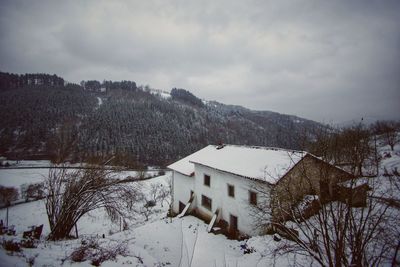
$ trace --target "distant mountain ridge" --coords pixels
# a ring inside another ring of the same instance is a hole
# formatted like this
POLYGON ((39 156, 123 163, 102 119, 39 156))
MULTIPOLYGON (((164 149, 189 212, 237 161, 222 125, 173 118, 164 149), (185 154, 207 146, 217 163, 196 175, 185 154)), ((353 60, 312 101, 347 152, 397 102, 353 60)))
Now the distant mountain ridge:
MULTIPOLYGON (((51 158, 56 160, 87 161, 95 158, 103 160, 112 159, 115 164, 132 165, 164 165, 183 157, 209 144, 225 143, 247 145, 272 146, 295 149, 301 148, 304 137, 312 138, 314 132, 325 126, 319 123, 295 116, 281 114, 270 111, 255 111, 239 106, 227 105, 214 101, 203 101, 185 89, 172 88, 171 93, 141 86, 131 81, 112 82, 84 81, 80 85, 64 83, 54 84, 48 78, 46 83, 20 83, 14 74, 0 73, 0 112, 3 118, 0 122, 0 154, 15 158, 51 158), (8 81, 13 81, 11 87, 8 81)), ((40 74, 44 77, 62 79, 56 76, 40 74)), ((30 79, 35 80, 35 74, 29 74, 30 79)), ((28 77, 28 73, 19 77, 28 77)))

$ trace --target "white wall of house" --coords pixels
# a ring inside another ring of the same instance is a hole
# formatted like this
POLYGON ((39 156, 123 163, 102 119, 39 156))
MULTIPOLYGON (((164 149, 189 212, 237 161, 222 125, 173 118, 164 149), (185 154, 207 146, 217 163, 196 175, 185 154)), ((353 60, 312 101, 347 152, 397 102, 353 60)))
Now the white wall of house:
MULTIPOLYGON (((194 185, 195 177, 193 177, 187 176, 175 171, 173 171, 173 198, 174 196, 173 205, 173 211, 176 213, 180 212, 179 211, 179 201, 180 201, 185 204, 189 201, 190 197, 190 194, 191 190, 194 191, 194 185)), ((196 203, 192 203, 191 210, 195 207, 196 203)))
POLYGON ((236 216, 238 219, 238 231, 251 235, 255 235, 259 234, 255 228, 251 207, 249 200, 249 191, 257 185, 254 181, 238 176, 197 164, 195 164, 195 189, 197 200, 197 208, 202 212, 211 215, 219 208, 220 210, 219 219, 222 219, 230 223, 230 215, 236 216), (211 211, 201 205, 201 200, 203 194, 212 200, 212 209, 211 211), (234 197, 228 196, 228 184, 234 186, 234 197), (204 185, 204 175, 210 175, 210 187, 204 185))
MULTIPOLYGON (((220 211, 218 219, 223 219, 230 224, 230 215, 235 215, 238 219, 238 230, 243 233, 254 236, 260 234, 259 230, 255 228, 255 221, 252 215, 254 211, 249 201, 249 190, 255 191, 254 188, 260 185, 259 183, 243 177, 216 170, 203 165, 195 164, 195 177, 186 176, 174 170, 174 184, 173 188, 174 198, 173 209, 177 214, 179 210, 179 200, 185 204, 189 201, 191 190, 196 194, 190 210, 196 209, 203 214, 207 215, 211 218, 218 207, 220 211), (202 194, 212 200, 212 206, 210 210, 202 206, 202 194), (234 186, 234 197, 228 196, 228 184, 234 186), (204 175, 210 175, 210 186, 204 185, 204 175)), ((258 201, 261 201, 261 196, 258 196, 258 201)))

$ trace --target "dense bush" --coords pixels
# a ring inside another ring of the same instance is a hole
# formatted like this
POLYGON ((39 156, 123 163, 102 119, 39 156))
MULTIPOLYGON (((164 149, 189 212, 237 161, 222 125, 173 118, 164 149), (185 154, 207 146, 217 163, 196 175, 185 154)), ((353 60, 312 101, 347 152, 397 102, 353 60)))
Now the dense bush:
POLYGON ((31 199, 29 198, 37 199, 35 200, 41 199, 45 196, 44 189, 44 183, 36 183, 34 184, 25 184, 21 185, 21 196, 26 200, 31 199))
POLYGON ((103 247, 99 244, 98 239, 94 238, 90 238, 88 239, 83 239, 80 246, 75 249, 67 259, 71 260, 73 262, 81 262, 89 260, 93 266, 100 266, 104 262, 110 260, 115 260, 118 255, 127 256, 127 245, 124 243, 118 243, 107 247, 103 247))
POLYGON ((9 205, 10 203, 18 198, 18 192, 17 188, 11 187, 5 187, 0 185, 0 205, 9 205))
POLYGON ((2 245, 5 250, 13 252, 19 252, 21 251, 21 247, 20 243, 17 242, 13 240, 4 240, 2 245))

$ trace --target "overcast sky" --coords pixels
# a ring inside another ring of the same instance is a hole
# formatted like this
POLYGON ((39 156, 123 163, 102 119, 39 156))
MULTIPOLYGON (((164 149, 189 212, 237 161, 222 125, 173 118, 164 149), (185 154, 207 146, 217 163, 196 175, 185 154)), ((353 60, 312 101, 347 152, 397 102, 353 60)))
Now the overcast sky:
POLYGON ((0 71, 26 73, 54 73, 72 82, 91 79, 104 80, 133 80, 140 84, 169 91, 172 87, 184 88, 204 99, 239 105, 258 110, 270 110, 299 116, 327 123, 341 123, 363 118, 372 119, 400 119, 400 1, 395 0, 359 1, 313 1, 309 0, 267 1, 212 0, 208 1, 142 1, 35 1, 1 0, 0 5, 0 71))

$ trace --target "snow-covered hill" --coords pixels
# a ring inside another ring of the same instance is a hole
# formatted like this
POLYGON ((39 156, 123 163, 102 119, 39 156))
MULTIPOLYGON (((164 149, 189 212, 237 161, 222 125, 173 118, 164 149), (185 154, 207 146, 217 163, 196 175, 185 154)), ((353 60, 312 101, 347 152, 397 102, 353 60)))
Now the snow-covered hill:
POLYGON ((295 149, 299 148, 303 136, 307 133, 325 126, 316 122, 294 116, 268 111, 256 111, 233 105, 227 105, 214 101, 202 100, 186 90, 175 88, 168 92, 147 87, 136 87, 135 83, 126 81, 121 83, 117 82, 105 92, 86 90, 76 85, 72 88, 64 87, 47 87, 41 86, 5 89, 0 91, 0 113, 3 117, 0 121, 0 156, 17 159, 50 159, 57 152, 57 139, 66 134, 65 140, 75 141, 70 145, 71 154, 67 160, 74 161, 86 160, 101 155, 106 159, 116 155, 115 159, 120 164, 164 165, 189 154, 209 144, 226 143, 267 146, 274 146, 295 149))

